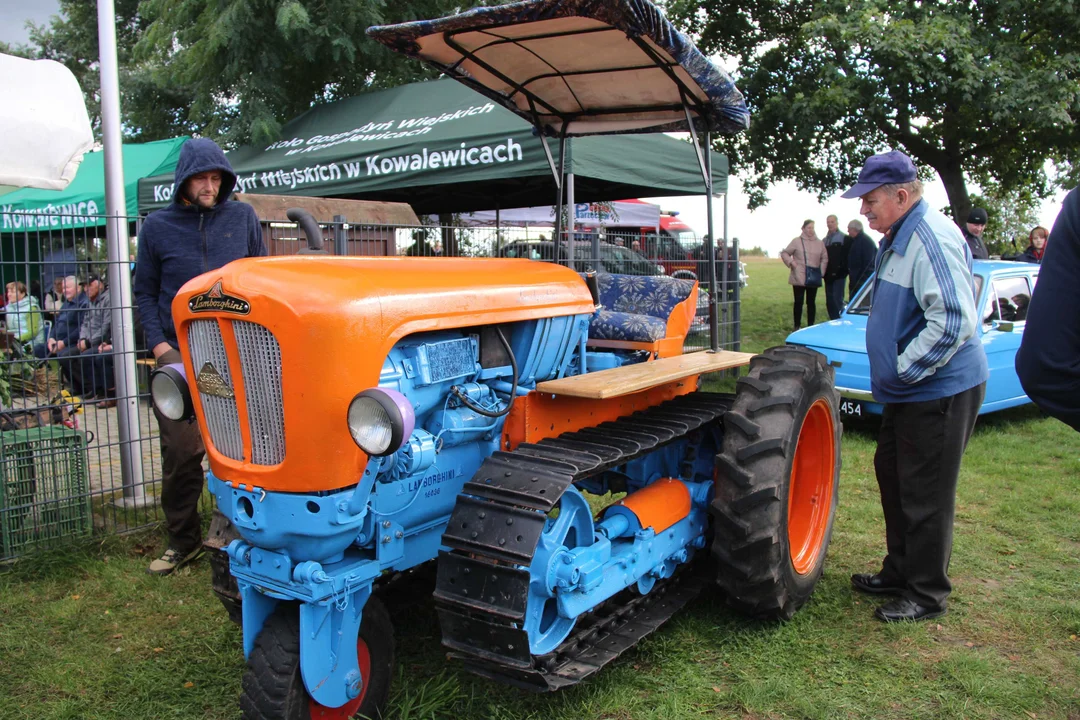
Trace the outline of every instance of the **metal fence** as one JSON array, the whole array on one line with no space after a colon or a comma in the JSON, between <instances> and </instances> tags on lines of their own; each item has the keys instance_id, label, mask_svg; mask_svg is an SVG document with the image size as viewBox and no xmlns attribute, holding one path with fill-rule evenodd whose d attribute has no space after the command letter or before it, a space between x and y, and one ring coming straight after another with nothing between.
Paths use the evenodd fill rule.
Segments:
<instances>
[{"instance_id":1,"label":"metal fence","mask_svg":"<svg viewBox=\"0 0 1080 720\"><path fill-rule=\"evenodd\" d=\"M150 406L148 382L153 361L141 333L132 298L110 294L109 306L129 309L135 317L135 347L127 353L116 351L107 337L82 351L52 343L68 325L61 313L65 278L76 278L66 291L73 298L95 293L94 277L105 283L117 273L133 273L134 263L121 267L109 260L103 216L35 215L8 217L0 233L0 270L6 301L0 333L0 560L7 560L75 538L121 533L150 526L163 519L157 501L161 471L157 424ZM652 236L627 232L599 237L580 232L558 244L551 241L550 229L428 226L350 225L340 218L322 224L325 250L336 255L499 257L520 257L555 262L583 271L594 268L609 272L707 277L704 259L692 240L686 252L673 254ZM739 348L739 268L737 244L718 252L717 279L718 345L727 349ZM263 223L264 238L271 255L292 255L308 244L294 223ZM710 347L708 290L703 284L697 315L686 341L687 352ZM135 372L135 396L114 390L129 385L122 375ZM139 218L127 218L134 257Z\"/></svg>"}]
</instances>

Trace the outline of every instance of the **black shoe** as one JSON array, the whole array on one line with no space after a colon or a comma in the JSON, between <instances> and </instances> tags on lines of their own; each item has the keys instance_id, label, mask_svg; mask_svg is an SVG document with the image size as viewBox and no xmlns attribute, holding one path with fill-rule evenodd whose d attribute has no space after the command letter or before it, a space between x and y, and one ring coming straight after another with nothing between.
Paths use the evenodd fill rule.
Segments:
<instances>
[{"instance_id":1,"label":"black shoe","mask_svg":"<svg viewBox=\"0 0 1080 720\"><path fill-rule=\"evenodd\" d=\"M909 621L913 622L935 618L945 615L946 608L930 607L921 605L907 598L900 598L877 608L874 613L876 618L888 623Z\"/></svg>"},{"instance_id":2,"label":"black shoe","mask_svg":"<svg viewBox=\"0 0 1080 720\"><path fill-rule=\"evenodd\" d=\"M852 585L855 589L865 593L876 594L886 594L899 595L903 594L905 588L895 585L891 585L882 578L881 574L860 573L851 576L851 581Z\"/></svg>"}]
</instances>

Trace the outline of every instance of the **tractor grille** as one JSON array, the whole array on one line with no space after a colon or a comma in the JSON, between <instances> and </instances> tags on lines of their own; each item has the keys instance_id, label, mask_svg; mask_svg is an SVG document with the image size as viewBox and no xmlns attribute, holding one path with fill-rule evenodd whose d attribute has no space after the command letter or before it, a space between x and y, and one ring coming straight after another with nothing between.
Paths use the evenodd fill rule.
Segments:
<instances>
[{"instance_id":1,"label":"tractor grille","mask_svg":"<svg viewBox=\"0 0 1080 720\"><path fill-rule=\"evenodd\" d=\"M246 413L251 434L252 446L247 454L256 465L276 465L284 460L285 450L280 348L272 333L260 325L243 321L232 321L237 344L247 408L240 408L236 397L225 397L198 389L211 440L215 448L226 457L239 461L245 460L245 450L240 427L240 412ZM223 383L222 387L235 391L236 385L232 377L218 320L196 320L189 324L188 338L194 369L198 376L216 371Z\"/></svg>"},{"instance_id":2,"label":"tractor grille","mask_svg":"<svg viewBox=\"0 0 1080 720\"><path fill-rule=\"evenodd\" d=\"M241 362L252 446L252 463L259 465L277 465L285 459L285 433L283 413L280 348L272 333L263 326L244 321L234 321L233 326Z\"/></svg>"}]
</instances>

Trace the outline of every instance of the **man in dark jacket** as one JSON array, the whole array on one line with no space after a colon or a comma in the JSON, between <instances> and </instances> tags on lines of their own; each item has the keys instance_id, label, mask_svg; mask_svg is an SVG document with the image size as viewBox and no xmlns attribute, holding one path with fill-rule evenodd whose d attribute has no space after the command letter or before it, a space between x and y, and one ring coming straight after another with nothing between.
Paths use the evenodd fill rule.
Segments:
<instances>
[{"instance_id":1,"label":"man in dark jacket","mask_svg":"<svg viewBox=\"0 0 1080 720\"><path fill-rule=\"evenodd\" d=\"M84 311L87 309L89 303L85 293L80 292L76 276L67 276L64 280L63 291L65 300L56 316L44 343L34 346L34 353L36 357L58 356L63 350L77 344Z\"/></svg>"},{"instance_id":2,"label":"man in dark jacket","mask_svg":"<svg viewBox=\"0 0 1080 720\"><path fill-rule=\"evenodd\" d=\"M1044 411L1080 431L1080 287L1076 280L1080 275L1080 189L1073 189L1066 197L1048 240L1037 284L1030 303L1020 348L1015 359L1015 367L1025 393Z\"/></svg>"},{"instance_id":3,"label":"man in dark jacket","mask_svg":"<svg viewBox=\"0 0 1080 720\"><path fill-rule=\"evenodd\" d=\"M850 241L838 228L838 218L834 215L829 215L826 220L827 232L823 239L828 257L827 267L824 278L827 312L831 320L839 319L844 303L844 284L849 271L848 262L848 254L850 247Z\"/></svg>"},{"instance_id":4,"label":"man in dark jacket","mask_svg":"<svg viewBox=\"0 0 1080 720\"><path fill-rule=\"evenodd\" d=\"M971 251L973 259L989 259L989 254L982 237L986 225L988 221L988 215L985 209L976 207L970 211L963 233L965 239Z\"/></svg>"},{"instance_id":5,"label":"man in dark jacket","mask_svg":"<svg viewBox=\"0 0 1080 720\"><path fill-rule=\"evenodd\" d=\"M209 139L191 139L183 145L176 168L174 190L171 205L148 216L139 237L134 291L147 341L159 366L181 362L171 308L171 302L182 285L192 278L240 258L266 255L260 223L252 206L229 200L237 179L223 151ZM205 452L196 423L172 422L155 411L160 429L163 474L161 498L170 544L164 555L149 566L149 573L164 575L197 558L203 549L198 503L203 487L202 460Z\"/></svg>"},{"instance_id":6,"label":"man in dark jacket","mask_svg":"<svg viewBox=\"0 0 1080 720\"><path fill-rule=\"evenodd\" d=\"M848 225L847 229L850 246L848 253L849 301L872 274L874 269L874 263L878 249L877 243L864 231L862 222L858 220L852 220Z\"/></svg>"}]
</instances>

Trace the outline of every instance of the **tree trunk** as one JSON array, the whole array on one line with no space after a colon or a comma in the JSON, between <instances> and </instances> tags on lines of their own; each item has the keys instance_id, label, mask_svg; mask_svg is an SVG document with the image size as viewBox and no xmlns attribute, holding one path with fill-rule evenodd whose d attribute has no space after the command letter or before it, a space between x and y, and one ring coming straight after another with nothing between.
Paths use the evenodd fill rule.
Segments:
<instances>
[{"instance_id":1,"label":"tree trunk","mask_svg":"<svg viewBox=\"0 0 1080 720\"><path fill-rule=\"evenodd\" d=\"M457 234L452 226L453 224L453 214L449 213L440 213L438 216L441 229L442 255L450 257L457 257L459 253Z\"/></svg>"},{"instance_id":2,"label":"tree trunk","mask_svg":"<svg viewBox=\"0 0 1080 720\"><path fill-rule=\"evenodd\" d=\"M962 227L972 206L963 173L962 167L959 161L950 161L947 166L935 167L945 187L951 208L954 221Z\"/></svg>"}]
</instances>

